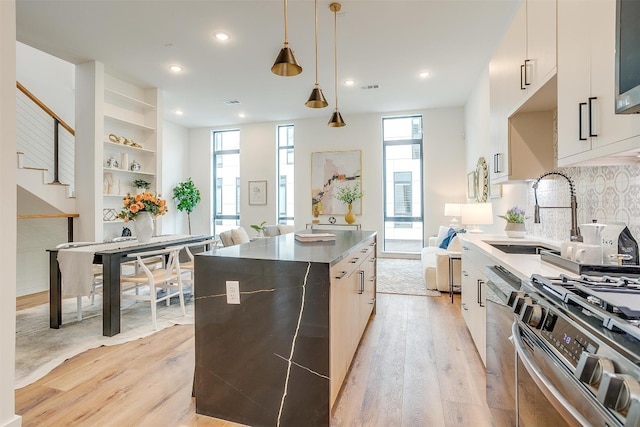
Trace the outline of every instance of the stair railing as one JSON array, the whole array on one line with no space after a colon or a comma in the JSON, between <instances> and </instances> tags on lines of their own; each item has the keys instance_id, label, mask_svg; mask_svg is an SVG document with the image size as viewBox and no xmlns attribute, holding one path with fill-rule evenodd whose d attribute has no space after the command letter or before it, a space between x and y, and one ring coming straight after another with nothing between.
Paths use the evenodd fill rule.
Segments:
<instances>
[{"instance_id":1,"label":"stair railing","mask_svg":"<svg viewBox=\"0 0 640 427\"><path fill-rule=\"evenodd\" d=\"M60 145L60 128L65 129L73 138L75 135L75 130L70 126L37 97L27 89L19 82L16 82L16 86L21 92L41 109L47 115L53 119L53 157L52 161L53 165L53 175L52 184L60 184L60 166L61 162L60 157L61 152ZM67 171L67 175L73 177L73 171ZM73 149L68 150L70 156L73 156ZM73 162L66 162L71 164L68 167L72 168ZM70 185L73 186L73 180L71 179Z\"/></svg>"}]
</instances>

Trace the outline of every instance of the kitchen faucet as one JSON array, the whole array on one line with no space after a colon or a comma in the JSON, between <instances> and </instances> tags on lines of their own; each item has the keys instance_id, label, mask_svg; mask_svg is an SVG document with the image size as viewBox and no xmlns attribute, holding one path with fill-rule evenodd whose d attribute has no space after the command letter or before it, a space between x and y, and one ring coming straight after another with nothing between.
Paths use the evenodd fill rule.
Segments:
<instances>
[{"instance_id":1,"label":"kitchen faucet","mask_svg":"<svg viewBox=\"0 0 640 427\"><path fill-rule=\"evenodd\" d=\"M552 171L550 172L546 172L539 176L533 184L535 202L534 211L534 223L540 223L540 208L567 208L571 209L571 220L570 241L581 241L583 240L577 225L577 202L574 184L569 176L559 171ZM537 192L539 180L551 175L557 175L563 177L569 182L570 190L570 206L550 207L541 207L538 203Z\"/></svg>"}]
</instances>

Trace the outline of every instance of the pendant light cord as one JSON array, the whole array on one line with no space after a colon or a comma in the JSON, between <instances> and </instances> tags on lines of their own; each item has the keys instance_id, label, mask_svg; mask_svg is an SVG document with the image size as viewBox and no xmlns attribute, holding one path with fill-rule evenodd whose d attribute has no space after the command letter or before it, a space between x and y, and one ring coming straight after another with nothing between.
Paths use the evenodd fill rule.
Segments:
<instances>
[{"instance_id":1,"label":"pendant light cord","mask_svg":"<svg viewBox=\"0 0 640 427\"><path fill-rule=\"evenodd\" d=\"M314 9L315 21L315 85L318 86L318 17L317 0L314 1L314 5L315 11Z\"/></svg>"},{"instance_id":2,"label":"pendant light cord","mask_svg":"<svg viewBox=\"0 0 640 427\"><path fill-rule=\"evenodd\" d=\"M288 21L287 14L288 16L287 9L287 0L284 0L284 46L288 48Z\"/></svg>"},{"instance_id":3,"label":"pendant light cord","mask_svg":"<svg viewBox=\"0 0 640 427\"><path fill-rule=\"evenodd\" d=\"M338 94L337 71L337 11L334 7L334 80L336 104L336 112L338 109Z\"/></svg>"}]
</instances>

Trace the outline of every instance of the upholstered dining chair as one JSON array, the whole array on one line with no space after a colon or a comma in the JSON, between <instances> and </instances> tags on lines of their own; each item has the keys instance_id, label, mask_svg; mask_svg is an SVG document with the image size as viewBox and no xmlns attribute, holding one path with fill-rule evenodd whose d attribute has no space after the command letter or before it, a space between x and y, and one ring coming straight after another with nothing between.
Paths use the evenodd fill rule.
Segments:
<instances>
[{"instance_id":1,"label":"upholstered dining chair","mask_svg":"<svg viewBox=\"0 0 640 427\"><path fill-rule=\"evenodd\" d=\"M250 239L244 227L240 226L240 227L230 230L219 233L221 241L225 247L236 245L249 242Z\"/></svg>"},{"instance_id":2,"label":"upholstered dining chair","mask_svg":"<svg viewBox=\"0 0 640 427\"><path fill-rule=\"evenodd\" d=\"M159 250L141 252L126 255L131 258L134 258L138 268L138 272L134 274L121 277L121 281L122 299L130 299L150 302L153 327L157 330L156 304L164 300L169 307L171 298L177 296L179 299L180 307L183 315L186 315L181 274L180 269L179 254L183 246L175 246ZM165 266L160 268L150 269L145 260L155 256L161 256L167 259ZM148 294L145 292L137 292L140 287L148 287ZM159 289L164 289L166 293L158 294ZM131 293L132 289L136 291L135 293Z\"/></svg>"},{"instance_id":3,"label":"upholstered dining chair","mask_svg":"<svg viewBox=\"0 0 640 427\"><path fill-rule=\"evenodd\" d=\"M193 243L184 246L185 253L188 255L189 260L180 263L180 269L182 276L182 284L191 284L191 292L194 293L194 264L195 266L194 257L194 252L197 253L196 250L200 249L205 250L209 249L210 250L216 249L220 243L220 240L215 238Z\"/></svg>"}]
</instances>

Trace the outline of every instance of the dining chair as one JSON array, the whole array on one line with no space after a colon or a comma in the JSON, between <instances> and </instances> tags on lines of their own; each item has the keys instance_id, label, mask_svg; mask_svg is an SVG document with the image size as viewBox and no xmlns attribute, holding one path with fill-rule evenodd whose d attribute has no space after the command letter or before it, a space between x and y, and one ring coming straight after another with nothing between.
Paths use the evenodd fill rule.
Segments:
<instances>
[{"instance_id":1,"label":"dining chair","mask_svg":"<svg viewBox=\"0 0 640 427\"><path fill-rule=\"evenodd\" d=\"M121 293L122 299L130 299L150 302L153 327L157 331L156 304L164 300L169 307L171 298L177 295L183 315L186 315L184 300L182 279L180 269L179 254L183 246L172 246L165 249L128 254L127 257L134 258L138 269L137 273L121 277ZM165 265L151 270L144 260L155 256L161 256L166 259ZM143 287L148 287L148 293L137 291ZM165 289L164 293L158 294L160 289ZM130 293L133 289L136 293Z\"/></svg>"},{"instance_id":2,"label":"dining chair","mask_svg":"<svg viewBox=\"0 0 640 427\"><path fill-rule=\"evenodd\" d=\"M91 299L91 304L93 305L95 301L95 294L98 288L102 287L103 283L102 269L102 265L96 264L92 264L93 280L91 284L91 291L89 296ZM65 249L98 244L98 242L67 242L56 245L56 249ZM77 304L76 315L77 321L81 321L83 317L82 314L82 295L76 295L76 306Z\"/></svg>"},{"instance_id":3,"label":"dining chair","mask_svg":"<svg viewBox=\"0 0 640 427\"><path fill-rule=\"evenodd\" d=\"M194 268L195 264L194 259L194 252L198 253L194 249L201 248L203 252L205 250L210 250L217 249L221 239L212 238L204 241L184 245L184 250L188 257L188 261L180 262L180 269L182 276L182 280L183 284L190 284L192 295L194 291Z\"/></svg>"}]
</instances>

